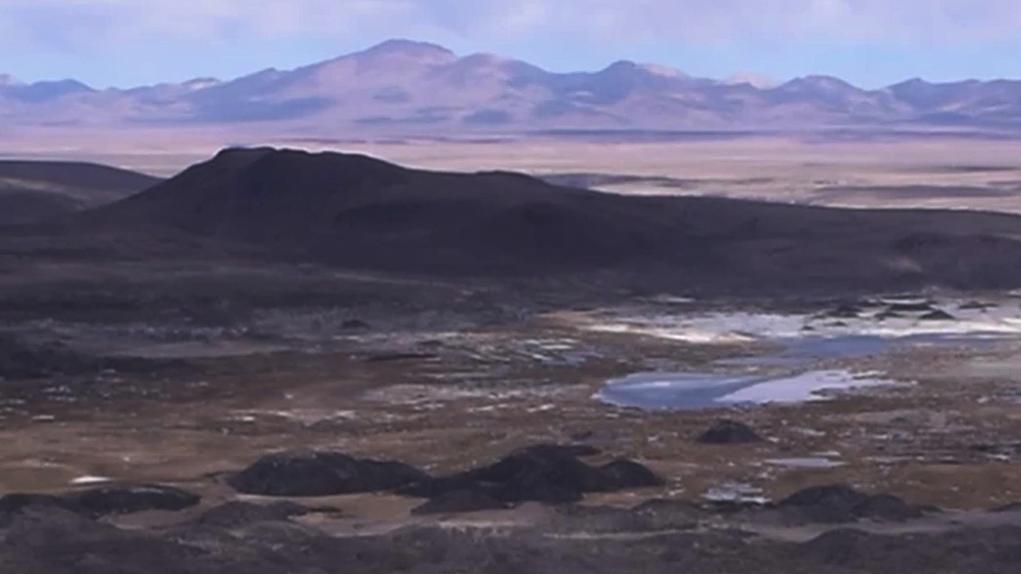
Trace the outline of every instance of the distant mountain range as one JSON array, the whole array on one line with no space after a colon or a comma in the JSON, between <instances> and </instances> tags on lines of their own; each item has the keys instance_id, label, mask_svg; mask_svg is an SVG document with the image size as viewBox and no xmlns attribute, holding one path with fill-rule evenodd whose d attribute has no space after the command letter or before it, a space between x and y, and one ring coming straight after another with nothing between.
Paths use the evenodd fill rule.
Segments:
<instances>
[{"instance_id":1,"label":"distant mountain range","mask_svg":"<svg viewBox=\"0 0 1021 574\"><path fill-rule=\"evenodd\" d=\"M394 39L360 52L289 71L269 69L229 81L202 79L127 89L96 90L74 79L27 84L0 74L0 123L14 127L261 125L291 129L312 135L400 134L404 135L507 134L552 130L804 130L849 128L1021 130L1021 81L1009 80L930 83L918 78L877 90L864 90L832 76L807 76L774 86L751 76L721 81L690 76L667 67L620 61L596 72L554 73L523 61L482 54L461 57L438 45Z\"/></svg>"}]
</instances>

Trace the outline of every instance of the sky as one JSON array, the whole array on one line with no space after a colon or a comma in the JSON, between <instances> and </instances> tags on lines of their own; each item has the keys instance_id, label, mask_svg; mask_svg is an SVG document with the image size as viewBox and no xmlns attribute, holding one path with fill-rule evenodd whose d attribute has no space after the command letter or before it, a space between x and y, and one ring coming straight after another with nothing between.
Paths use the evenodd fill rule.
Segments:
<instances>
[{"instance_id":1,"label":"sky","mask_svg":"<svg viewBox=\"0 0 1021 574\"><path fill-rule=\"evenodd\" d=\"M126 87L203 77L232 78L269 67L291 68L353 52L394 37L439 43L461 54L485 52L523 59L554 71L595 70L622 59L673 66L695 76L722 78L748 73L780 80L811 74L834 75L869 89L916 77L942 82L971 78L1021 78L1021 0L0 0L0 72L27 81L72 77L98 87Z\"/></svg>"}]
</instances>

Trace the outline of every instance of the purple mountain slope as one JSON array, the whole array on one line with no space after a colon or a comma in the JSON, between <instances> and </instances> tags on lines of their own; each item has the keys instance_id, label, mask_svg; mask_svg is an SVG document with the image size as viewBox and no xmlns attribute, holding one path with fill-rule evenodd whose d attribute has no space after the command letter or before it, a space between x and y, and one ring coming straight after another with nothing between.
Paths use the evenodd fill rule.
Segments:
<instances>
[{"instance_id":1,"label":"purple mountain slope","mask_svg":"<svg viewBox=\"0 0 1021 574\"><path fill-rule=\"evenodd\" d=\"M313 134L400 134L521 133L539 130L802 130L844 128L896 128L902 126L949 126L1021 130L1021 81L969 81L935 84L916 79L878 90L863 90L832 76L807 76L776 85L695 78L670 68L619 61L597 72L554 73L525 62L482 53L461 57L438 45L393 39L366 50L292 70L268 69L228 81L208 79L127 89L96 90L74 80L25 84L0 75L0 121L12 126L74 125L129 126L256 125L303 131Z\"/></svg>"}]
</instances>

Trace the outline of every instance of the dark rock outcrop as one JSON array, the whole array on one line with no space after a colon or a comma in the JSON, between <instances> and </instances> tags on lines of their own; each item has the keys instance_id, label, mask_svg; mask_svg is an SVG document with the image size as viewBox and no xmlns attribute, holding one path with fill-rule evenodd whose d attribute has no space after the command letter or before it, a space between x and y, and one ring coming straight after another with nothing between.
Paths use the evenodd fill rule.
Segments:
<instances>
[{"instance_id":1,"label":"dark rock outcrop","mask_svg":"<svg viewBox=\"0 0 1021 574\"><path fill-rule=\"evenodd\" d=\"M617 459L599 468L605 490L621 490L631 488L649 487L662 485L663 481L645 466L634 461L626 459Z\"/></svg>"},{"instance_id":2,"label":"dark rock outcrop","mask_svg":"<svg viewBox=\"0 0 1021 574\"><path fill-rule=\"evenodd\" d=\"M299 452L268 455L245 469L229 477L227 482L236 490L243 493L271 496L322 496L390 490L427 479L427 475L418 469L398 462L359 459L341 453L325 452Z\"/></svg>"},{"instance_id":3,"label":"dark rock outcrop","mask_svg":"<svg viewBox=\"0 0 1021 574\"><path fill-rule=\"evenodd\" d=\"M762 439L753 429L743 423L731 420L720 420L713 424L711 427L698 437L698 442L709 444L745 444L749 443L760 442Z\"/></svg>"},{"instance_id":4,"label":"dark rock outcrop","mask_svg":"<svg viewBox=\"0 0 1021 574\"><path fill-rule=\"evenodd\" d=\"M834 308L824 313L823 312L823 317L838 319L851 319L858 318L863 310L859 306L852 304L841 304Z\"/></svg>"},{"instance_id":5,"label":"dark rock outcrop","mask_svg":"<svg viewBox=\"0 0 1021 574\"><path fill-rule=\"evenodd\" d=\"M121 486L109 486L68 493L61 495L31 494L10 494L0 498L0 524L28 510L55 509L92 518L154 510L177 511L197 505L202 500L200 496L177 488L158 485L125 485Z\"/></svg>"},{"instance_id":6,"label":"dark rock outcrop","mask_svg":"<svg viewBox=\"0 0 1021 574\"><path fill-rule=\"evenodd\" d=\"M779 502L777 506L787 522L822 523L840 523L851 522L862 519L873 519L891 521L900 521L920 517L923 513L920 508L909 505L899 498L891 495L870 495L856 490L846 485L826 485L807 488L797 492Z\"/></svg>"},{"instance_id":7,"label":"dark rock outcrop","mask_svg":"<svg viewBox=\"0 0 1021 574\"><path fill-rule=\"evenodd\" d=\"M192 521L168 528L120 528L55 507L29 505L9 523L0 525L0 572L16 574L259 574L344 572L430 574L453 572L581 574L585 573L698 574L721 573L792 574L884 574L892 572L1015 574L1021 570L1021 528L1014 526L989 527L964 525L946 530L884 535L839 528L802 543L725 528L694 528L700 511L678 502L655 501L630 509L565 505L546 510L547 521L497 529L459 529L440 524L409 525L386 533L343 535L286 520L291 511L280 503L258 510L252 505L230 505L226 520ZM263 520L263 511L278 513L283 518Z\"/></svg>"},{"instance_id":8,"label":"dark rock outcrop","mask_svg":"<svg viewBox=\"0 0 1021 574\"><path fill-rule=\"evenodd\" d=\"M554 504L577 502L586 492L604 492L661 485L662 481L645 467L632 461L618 460L599 467L590 466L577 458L597 452L590 447L576 446L540 445L518 451L493 464L447 477L427 480L401 490L404 494L429 498L439 497L453 491L468 490L483 492L505 504L532 501Z\"/></svg>"},{"instance_id":9,"label":"dark rock outcrop","mask_svg":"<svg viewBox=\"0 0 1021 574\"><path fill-rule=\"evenodd\" d=\"M957 320L954 316L947 312L942 310L937 309L928 313L924 314L919 317L919 320L928 321L948 321Z\"/></svg>"},{"instance_id":10,"label":"dark rock outcrop","mask_svg":"<svg viewBox=\"0 0 1021 574\"><path fill-rule=\"evenodd\" d=\"M370 324L362 320L358 319L351 319L342 321L341 328L345 330L366 330L371 328Z\"/></svg>"},{"instance_id":11,"label":"dark rock outcrop","mask_svg":"<svg viewBox=\"0 0 1021 574\"><path fill-rule=\"evenodd\" d=\"M798 546L795 552L798 560L816 564L815 572L855 572L874 573L899 571L936 572L951 574L967 572L1002 573L1017 571L1021 564L1021 553L1016 545L1021 539L1021 527L1003 527L966 529L934 534L884 535L849 529L832 530Z\"/></svg>"},{"instance_id":12,"label":"dark rock outcrop","mask_svg":"<svg viewBox=\"0 0 1021 574\"><path fill-rule=\"evenodd\" d=\"M91 489L66 495L67 499L77 508L93 516L102 516L132 513L153 510L178 511L197 505L202 500L200 496L177 488L158 485L139 485L135 486L113 486Z\"/></svg>"},{"instance_id":13,"label":"dark rock outcrop","mask_svg":"<svg viewBox=\"0 0 1021 574\"><path fill-rule=\"evenodd\" d=\"M889 304L886 311L897 313L911 313L930 312L936 309L930 302L898 302Z\"/></svg>"}]
</instances>

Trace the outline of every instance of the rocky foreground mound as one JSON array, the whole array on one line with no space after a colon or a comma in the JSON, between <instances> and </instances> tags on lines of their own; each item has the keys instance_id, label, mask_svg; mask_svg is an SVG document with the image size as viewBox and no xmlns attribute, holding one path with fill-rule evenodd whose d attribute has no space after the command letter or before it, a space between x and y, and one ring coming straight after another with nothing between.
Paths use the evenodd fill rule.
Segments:
<instances>
[{"instance_id":1,"label":"rocky foreground mound","mask_svg":"<svg viewBox=\"0 0 1021 574\"><path fill-rule=\"evenodd\" d=\"M1021 527L1009 524L921 528L907 535L864 531L871 523L851 523L802 540L756 535L741 528L748 516L722 513L684 502L648 501L629 509L569 505L550 507L537 521L494 529L491 522L464 522L453 528L427 521L382 534L336 535L314 525L324 523L322 517L311 522L301 517L317 511L287 501L262 504L231 502L184 516L169 527L122 529L92 516L49 504L0 505L0 572L24 574L251 574L350 572L440 574L446 572L584 574L594 573L785 574L793 573L834 574L905 572L1011 574L1021 571ZM829 490L796 494L780 506L837 506L850 495Z\"/></svg>"},{"instance_id":2,"label":"rocky foreground mound","mask_svg":"<svg viewBox=\"0 0 1021 574\"><path fill-rule=\"evenodd\" d=\"M596 466L582 460L600 453L588 446L537 445L514 452L495 462L448 476L434 477L403 463L361 459L337 453L305 452L269 455L227 479L238 490L277 497L387 490L429 498L402 527L389 516L379 529L360 517L353 523L344 508L309 506L295 500L230 501L203 507L199 496L181 489L156 485L111 485L56 494L10 494L0 498L0 572L25 574L320 574L331 572L441 574L447 572L585 574L596 573L785 574L792 573L835 574L899 572L1013 574L1021 570L1021 511L1008 507L968 520L935 521L939 510L915 507L893 496L868 494L841 484L804 489L774 504L718 504L652 499L625 508L574 503L587 493L662 485L661 479L640 464L623 459ZM161 518L147 527L131 515Z\"/></svg>"},{"instance_id":3,"label":"rocky foreground mound","mask_svg":"<svg viewBox=\"0 0 1021 574\"><path fill-rule=\"evenodd\" d=\"M399 490L403 494L434 499L449 496L453 493L471 493L507 504L514 504L529 501L558 504L580 501L585 493L604 492L659 486L664 482L647 468L633 461L621 459L599 466L591 466L577 457L598 454L597 450L587 447L548 445L538 445L518 451L493 464L448 476L424 480Z\"/></svg>"},{"instance_id":4,"label":"rocky foreground mound","mask_svg":"<svg viewBox=\"0 0 1021 574\"><path fill-rule=\"evenodd\" d=\"M394 490L403 495L432 499L419 512L463 511L502 508L529 501L557 504L580 501L584 493L613 491L662 485L662 480L647 468L633 461L619 459L600 466L591 466L578 458L598 454L598 450L582 446L537 445L514 452L496 463L444 477L431 477L420 470L400 462L359 459L340 453L327 452L283 453L266 456L226 480L239 492L249 494L305 497Z\"/></svg>"},{"instance_id":5,"label":"rocky foreground mound","mask_svg":"<svg viewBox=\"0 0 1021 574\"><path fill-rule=\"evenodd\" d=\"M92 518L154 510L179 511L197 505L201 500L198 495L173 487L158 485L122 485L95 488L58 495L38 494L11 494L0 497L0 523L28 511L55 510Z\"/></svg>"},{"instance_id":6,"label":"rocky foreground mound","mask_svg":"<svg viewBox=\"0 0 1021 574\"><path fill-rule=\"evenodd\" d=\"M240 472L228 477L228 483L239 492L270 496L322 496L390 490L428 478L425 473L408 465L396 462L359 459L341 453L325 452L299 452L268 455Z\"/></svg>"}]
</instances>

